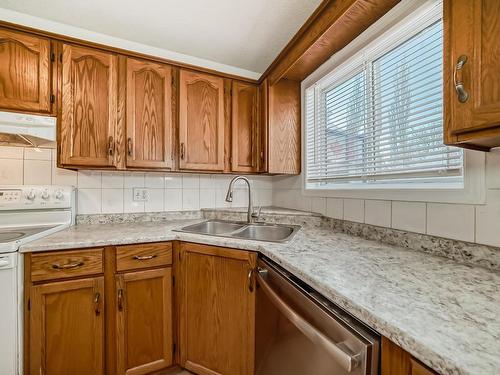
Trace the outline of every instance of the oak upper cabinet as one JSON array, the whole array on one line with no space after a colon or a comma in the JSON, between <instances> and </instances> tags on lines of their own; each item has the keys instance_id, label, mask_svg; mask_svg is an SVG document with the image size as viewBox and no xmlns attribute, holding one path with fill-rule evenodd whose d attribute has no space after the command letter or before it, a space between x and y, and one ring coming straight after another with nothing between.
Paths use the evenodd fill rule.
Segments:
<instances>
[{"instance_id":1,"label":"oak upper cabinet","mask_svg":"<svg viewBox=\"0 0 500 375\"><path fill-rule=\"evenodd\" d=\"M172 81L171 66L130 58L120 57L126 60L126 166L134 168L159 169L170 169L172 165L172 108L171 87Z\"/></svg>"},{"instance_id":2,"label":"oak upper cabinet","mask_svg":"<svg viewBox=\"0 0 500 375\"><path fill-rule=\"evenodd\" d=\"M254 373L254 361L255 299L253 271L256 265L256 254L251 252L181 242L179 253L180 282L178 284L180 357L180 365L197 374L250 375Z\"/></svg>"},{"instance_id":3,"label":"oak upper cabinet","mask_svg":"<svg viewBox=\"0 0 500 375\"><path fill-rule=\"evenodd\" d=\"M172 366L172 290L172 277L170 268L161 268L141 271L130 272L117 276L117 300L118 306L117 329L117 339L118 345L117 366L118 374L147 374Z\"/></svg>"},{"instance_id":4,"label":"oak upper cabinet","mask_svg":"<svg viewBox=\"0 0 500 375\"><path fill-rule=\"evenodd\" d=\"M117 117L117 56L111 53L85 47L64 44L62 55L62 103L61 122L59 128L60 155L59 164L73 166L98 167L111 167L115 165Z\"/></svg>"},{"instance_id":5,"label":"oak upper cabinet","mask_svg":"<svg viewBox=\"0 0 500 375\"><path fill-rule=\"evenodd\" d=\"M282 79L273 85L270 85L267 79L262 82L261 87L261 138L262 146L261 150L260 171L275 174L300 174L301 168L301 140L300 109L301 105L300 88L300 82L286 79Z\"/></svg>"},{"instance_id":6,"label":"oak upper cabinet","mask_svg":"<svg viewBox=\"0 0 500 375\"><path fill-rule=\"evenodd\" d=\"M24 111L42 113L51 113L51 43L49 39L6 29L0 27L0 108L15 111Z\"/></svg>"},{"instance_id":7,"label":"oak upper cabinet","mask_svg":"<svg viewBox=\"0 0 500 375\"><path fill-rule=\"evenodd\" d=\"M99 277L76 280L60 281L38 285L31 287L30 336L30 374L70 374L75 375L104 374L104 315L103 311L104 303L104 277Z\"/></svg>"},{"instance_id":8,"label":"oak upper cabinet","mask_svg":"<svg viewBox=\"0 0 500 375\"><path fill-rule=\"evenodd\" d=\"M497 39L500 34L500 2L489 0L445 0L444 6L445 38L445 107L445 143L460 146L488 150L492 147L500 146L500 66L498 62L500 55L500 44Z\"/></svg>"},{"instance_id":9,"label":"oak upper cabinet","mask_svg":"<svg viewBox=\"0 0 500 375\"><path fill-rule=\"evenodd\" d=\"M181 69L179 77L179 141L180 145L179 168L187 170L224 171L224 161L225 125L224 80L216 76Z\"/></svg>"},{"instance_id":10,"label":"oak upper cabinet","mask_svg":"<svg viewBox=\"0 0 500 375\"><path fill-rule=\"evenodd\" d=\"M259 107L259 89L257 85L238 81L233 81L232 88L232 127L231 170L234 172L257 172L260 154L259 129L260 118Z\"/></svg>"}]
</instances>

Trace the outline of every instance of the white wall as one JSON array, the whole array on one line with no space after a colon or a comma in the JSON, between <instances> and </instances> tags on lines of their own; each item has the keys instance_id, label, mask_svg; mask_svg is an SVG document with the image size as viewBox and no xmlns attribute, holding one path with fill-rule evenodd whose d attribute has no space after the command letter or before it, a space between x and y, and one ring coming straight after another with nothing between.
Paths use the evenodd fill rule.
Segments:
<instances>
[{"instance_id":1,"label":"white wall","mask_svg":"<svg viewBox=\"0 0 500 375\"><path fill-rule=\"evenodd\" d=\"M388 200L353 199L329 197L315 197L302 195L302 176L290 177L275 177L273 189L273 204L278 206L321 213L329 217L420 233L496 246L500 246L500 150L496 150L487 154L486 161L486 203L481 205L463 204L449 204L426 202L415 202Z\"/></svg>"},{"instance_id":2,"label":"white wall","mask_svg":"<svg viewBox=\"0 0 500 375\"><path fill-rule=\"evenodd\" d=\"M234 176L218 175L181 174L105 171L74 171L57 168L55 150L0 146L0 185L48 185L52 184L63 185L72 185L77 187L77 209L79 214L151 212L190 210L197 210L201 208L230 207L247 206L247 193L246 185L237 185L232 205L224 201L229 181ZM272 205L272 177L262 176L249 177L252 182L255 205ZM147 188L149 193L149 202L133 202L132 195L132 188Z\"/></svg>"}]
</instances>

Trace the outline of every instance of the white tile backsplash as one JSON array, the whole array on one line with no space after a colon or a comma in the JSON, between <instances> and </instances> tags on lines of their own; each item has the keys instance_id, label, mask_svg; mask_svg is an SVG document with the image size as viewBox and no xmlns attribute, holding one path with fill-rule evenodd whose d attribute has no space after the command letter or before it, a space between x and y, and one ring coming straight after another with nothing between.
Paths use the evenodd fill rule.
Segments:
<instances>
[{"instance_id":1,"label":"white tile backsplash","mask_svg":"<svg viewBox=\"0 0 500 375\"><path fill-rule=\"evenodd\" d=\"M124 212L127 213L136 213L145 212L145 202L143 201L134 201L133 198L133 189L127 188L126 188L122 191L124 191Z\"/></svg>"},{"instance_id":2,"label":"white tile backsplash","mask_svg":"<svg viewBox=\"0 0 500 375\"><path fill-rule=\"evenodd\" d=\"M0 185L23 185L24 174L23 165L24 163L22 159L0 159Z\"/></svg>"},{"instance_id":3,"label":"white tile backsplash","mask_svg":"<svg viewBox=\"0 0 500 375\"><path fill-rule=\"evenodd\" d=\"M215 208L216 206L216 190L214 189L202 189L200 186L200 208Z\"/></svg>"},{"instance_id":4,"label":"white tile backsplash","mask_svg":"<svg viewBox=\"0 0 500 375\"><path fill-rule=\"evenodd\" d=\"M164 211L164 189L160 189L154 188L152 189L148 189L149 198L148 201L144 202L145 206L145 211L148 212L159 212Z\"/></svg>"},{"instance_id":5,"label":"white tile backsplash","mask_svg":"<svg viewBox=\"0 0 500 375\"><path fill-rule=\"evenodd\" d=\"M141 188L145 187L145 174L140 172L125 172L124 175L124 187L125 189L130 188L130 189L135 188Z\"/></svg>"},{"instance_id":6,"label":"white tile backsplash","mask_svg":"<svg viewBox=\"0 0 500 375\"><path fill-rule=\"evenodd\" d=\"M78 173L77 184L78 188L95 188L93 189L101 188L102 178L101 171L83 170L79 170Z\"/></svg>"},{"instance_id":7,"label":"white tile backsplash","mask_svg":"<svg viewBox=\"0 0 500 375\"><path fill-rule=\"evenodd\" d=\"M391 227L391 201L375 200L365 200L365 223L378 226L387 227Z\"/></svg>"},{"instance_id":8,"label":"white tile backsplash","mask_svg":"<svg viewBox=\"0 0 500 375\"><path fill-rule=\"evenodd\" d=\"M24 184L29 185L50 185L52 182L52 176L51 178L52 169L51 160L24 160Z\"/></svg>"},{"instance_id":9,"label":"white tile backsplash","mask_svg":"<svg viewBox=\"0 0 500 375\"><path fill-rule=\"evenodd\" d=\"M182 188L185 189L199 189L200 187L200 180L199 175L183 175L182 178Z\"/></svg>"},{"instance_id":10,"label":"white tile backsplash","mask_svg":"<svg viewBox=\"0 0 500 375\"><path fill-rule=\"evenodd\" d=\"M124 188L124 173L120 171L103 171L102 174L102 188L105 189L117 188L122 189Z\"/></svg>"},{"instance_id":11,"label":"white tile backsplash","mask_svg":"<svg viewBox=\"0 0 500 375\"><path fill-rule=\"evenodd\" d=\"M25 148L24 153L24 159L27 160L43 160L50 161L52 156L52 154L51 149L38 148Z\"/></svg>"},{"instance_id":12,"label":"white tile backsplash","mask_svg":"<svg viewBox=\"0 0 500 375\"><path fill-rule=\"evenodd\" d=\"M183 198L183 193L182 189L178 188L174 189L165 189L164 192L164 203L165 211L178 211L182 210Z\"/></svg>"},{"instance_id":13,"label":"white tile backsplash","mask_svg":"<svg viewBox=\"0 0 500 375\"><path fill-rule=\"evenodd\" d=\"M432 235L466 241L470 242L474 242L475 224L475 215L474 206L470 205L450 204L428 203L427 206L427 228L426 233Z\"/></svg>"},{"instance_id":14,"label":"white tile backsplash","mask_svg":"<svg viewBox=\"0 0 500 375\"><path fill-rule=\"evenodd\" d=\"M162 173L146 173L145 176L145 187L147 188L164 189L165 187L165 175Z\"/></svg>"},{"instance_id":15,"label":"white tile backsplash","mask_svg":"<svg viewBox=\"0 0 500 375\"><path fill-rule=\"evenodd\" d=\"M183 188L182 195L182 209L185 210L199 210L200 208L200 191L199 189Z\"/></svg>"},{"instance_id":16,"label":"white tile backsplash","mask_svg":"<svg viewBox=\"0 0 500 375\"><path fill-rule=\"evenodd\" d=\"M392 201L392 228L420 233L426 233L426 203L416 202L412 202Z\"/></svg>"},{"instance_id":17,"label":"white tile backsplash","mask_svg":"<svg viewBox=\"0 0 500 375\"><path fill-rule=\"evenodd\" d=\"M101 197L102 207L102 213L122 213L124 210L124 190L121 188L109 188L111 189L105 188L107 189L102 189Z\"/></svg>"},{"instance_id":18,"label":"white tile backsplash","mask_svg":"<svg viewBox=\"0 0 500 375\"><path fill-rule=\"evenodd\" d=\"M102 205L101 199L102 189L91 189L84 188L78 189L77 196L77 214L91 214L102 213L101 209Z\"/></svg>"},{"instance_id":19,"label":"white tile backsplash","mask_svg":"<svg viewBox=\"0 0 500 375\"><path fill-rule=\"evenodd\" d=\"M360 199L344 199L344 208L343 212L344 216L343 215L344 220L363 223L364 221L364 200Z\"/></svg>"}]
</instances>

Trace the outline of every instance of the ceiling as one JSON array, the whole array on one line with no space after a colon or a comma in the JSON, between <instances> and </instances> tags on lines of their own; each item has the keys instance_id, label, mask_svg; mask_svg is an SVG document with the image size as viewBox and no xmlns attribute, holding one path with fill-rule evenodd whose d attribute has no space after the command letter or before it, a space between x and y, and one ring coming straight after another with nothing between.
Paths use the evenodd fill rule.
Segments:
<instances>
[{"instance_id":1,"label":"ceiling","mask_svg":"<svg viewBox=\"0 0 500 375\"><path fill-rule=\"evenodd\" d=\"M0 7L119 38L220 63L261 74L269 65L312 13L319 4L321 0L125 0L45 0L0 0Z\"/></svg>"}]
</instances>

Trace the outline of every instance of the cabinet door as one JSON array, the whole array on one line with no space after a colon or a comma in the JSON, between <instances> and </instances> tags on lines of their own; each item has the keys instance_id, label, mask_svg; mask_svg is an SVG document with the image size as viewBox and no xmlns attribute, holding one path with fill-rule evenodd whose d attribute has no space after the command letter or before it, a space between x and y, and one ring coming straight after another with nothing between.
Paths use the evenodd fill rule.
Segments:
<instances>
[{"instance_id":1,"label":"cabinet door","mask_svg":"<svg viewBox=\"0 0 500 375\"><path fill-rule=\"evenodd\" d=\"M256 255L250 252L186 243L182 243L180 250L180 272L181 280L178 293L180 306L179 315L180 365L198 374L247 375L253 374L254 360L255 299L253 273L256 263Z\"/></svg>"},{"instance_id":2,"label":"cabinet door","mask_svg":"<svg viewBox=\"0 0 500 375\"><path fill-rule=\"evenodd\" d=\"M88 48L64 44L63 49L62 80L62 121L60 127L60 164L79 166L100 167L113 166L115 162L115 135L117 120L117 57L112 54Z\"/></svg>"},{"instance_id":3,"label":"cabinet door","mask_svg":"<svg viewBox=\"0 0 500 375\"><path fill-rule=\"evenodd\" d=\"M36 285L31 288L30 335L30 374L70 374L75 375L104 374L104 324L103 301L104 277L98 277L78 280L65 281Z\"/></svg>"},{"instance_id":4,"label":"cabinet door","mask_svg":"<svg viewBox=\"0 0 500 375\"><path fill-rule=\"evenodd\" d=\"M500 55L500 44L497 39L500 32L500 2L488 0L445 0L445 94L448 99L448 105L444 105L445 115L445 136L448 144L468 143L473 146L488 149L495 146L500 146L500 66L498 62ZM460 98L455 85L461 82L468 96ZM457 66L462 61L462 66Z\"/></svg>"},{"instance_id":5,"label":"cabinet door","mask_svg":"<svg viewBox=\"0 0 500 375\"><path fill-rule=\"evenodd\" d=\"M118 306L117 329L117 366L118 374L145 374L163 369L172 365L172 291L172 277L170 267L152 270L133 272L117 276L117 300Z\"/></svg>"},{"instance_id":6,"label":"cabinet door","mask_svg":"<svg viewBox=\"0 0 500 375\"><path fill-rule=\"evenodd\" d=\"M224 166L224 82L222 78L206 74L197 73L192 71L180 70L179 102L179 126L180 158L179 165L181 169L204 170L222 171Z\"/></svg>"},{"instance_id":7,"label":"cabinet door","mask_svg":"<svg viewBox=\"0 0 500 375\"><path fill-rule=\"evenodd\" d=\"M232 94L232 144L231 167L232 171L239 172L256 172L258 167L259 149L258 127L259 123L259 93L258 86L243 82L233 81Z\"/></svg>"},{"instance_id":8,"label":"cabinet door","mask_svg":"<svg viewBox=\"0 0 500 375\"><path fill-rule=\"evenodd\" d=\"M51 51L49 39L29 35L0 28L0 109L48 113L51 109L51 85L50 81L51 73Z\"/></svg>"},{"instance_id":9,"label":"cabinet door","mask_svg":"<svg viewBox=\"0 0 500 375\"><path fill-rule=\"evenodd\" d=\"M171 151L172 133L171 110L171 67L142 60L127 58L127 69L126 88L127 94L126 105L127 117L126 121L127 135L127 152L126 161L127 167L152 168L166 169L171 167L172 163Z\"/></svg>"}]
</instances>

